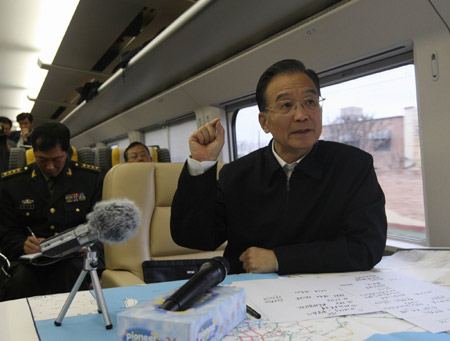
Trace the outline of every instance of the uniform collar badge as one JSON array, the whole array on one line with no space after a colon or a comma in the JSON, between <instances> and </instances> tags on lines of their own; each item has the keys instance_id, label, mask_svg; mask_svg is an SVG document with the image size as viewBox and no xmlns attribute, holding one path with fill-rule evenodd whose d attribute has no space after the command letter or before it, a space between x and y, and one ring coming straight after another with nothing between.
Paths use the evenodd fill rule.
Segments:
<instances>
[{"instance_id":1,"label":"uniform collar badge","mask_svg":"<svg viewBox=\"0 0 450 341\"><path fill-rule=\"evenodd\" d=\"M68 168L67 173L68 176L72 176L72 172L71 168Z\"/></svg>"},{"instance_id":2,"label":"uniform collar badge","mask_svg":"<svg viewBox=\"0 0 450 341\"><path fill-rule=\"evenodd\" d=\"M67 203L74 203L82 201L86 201L86 197L84 193L85 192L80 192L82 193L77 193L69 194L65 195L66 204Z\"/></svg>"}]
</instances>

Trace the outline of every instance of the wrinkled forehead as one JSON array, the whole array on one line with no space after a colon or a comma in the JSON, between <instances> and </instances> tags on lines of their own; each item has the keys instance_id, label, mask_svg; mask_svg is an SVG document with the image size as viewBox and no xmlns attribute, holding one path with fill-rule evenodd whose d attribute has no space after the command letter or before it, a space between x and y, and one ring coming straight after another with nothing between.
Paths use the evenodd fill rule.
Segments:
<instances>
[{"instance_id":1,"label":"wrinkled forehead","mask_svg":"<svg viewBox=\"0 0 450 341\"><path fill-rule=\"evenodd\" d=\"M291 74L280 74L274 77L269 83L267 87L266 96L269 103L272 103L282 98L287 97L295 97L311 95L319 95L318 91L313 81L307 74L303 73L293 73Z\"/></svg>"}]
</instances>

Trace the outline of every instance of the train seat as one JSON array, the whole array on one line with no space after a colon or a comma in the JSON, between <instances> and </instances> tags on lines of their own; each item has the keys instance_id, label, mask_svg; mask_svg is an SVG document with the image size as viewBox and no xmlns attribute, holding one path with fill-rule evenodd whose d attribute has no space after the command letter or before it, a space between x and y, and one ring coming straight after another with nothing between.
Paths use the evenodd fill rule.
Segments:
<instances>
[{"instance_id":1,"label":"train seat","mask_svg":"<svg viewBox=\"0 0 450 341\"><path fill-rule=\"evenodd\" d=\"M87 164L99 166L105 174L109 169L117 164L125 162L123 155L125 148L119 148L119 147L112 149L108 147L93 148L89 147L83 147L78 150L72 145L72 160ZM10 169L14 169L23 167L30 163L34 162L34 154L33 149L15 148L11 148L8 167ZM153 162L171 162L170 150L155 145L148 147L152 155Z\"/></svg>"},{"instance_id":2,"label":"train seat","mask_svg":"<svg viewBox=\"0 0 450 341\"><path fill-rule=\"evenodd\" d=\"M16 148L11 148L10 152L9 161L9 169L13 169L25 167L27 165L35 162L34 151L32 148L28 149L18 147ZM71 160L76 161L84 163L89 163L79 158L77 149L72 145L72 151Z\"/></svg>"},{"instance_id":3,"label":"train seat","mask_svg":"<svg viewBox=\"0 0 450 341\"><path fill-rule=\"evenodd\" d=\"M203 251L190 249L179 246L173 241L170 232L170 214L172 199L176 189L179 175L184 163L153 163L120 163L109 170L104 179L103 194L103 199L127 198L135 202L142 214L140 227L136 236L122 244L105 244L105 257L106 269L102 275L102 284L103 288L144 284L144 279L142 263L147 260L168 260L209 258L223 255L224 244L215 251Z\"/></svg>"},{"instance_id":4,"label":"train seat","mask_svg":"<svg viewBox=\"0 0 450 341\"><path fill-rule=\"evenodd\" d=\"M100 167L105 174L112 167L120 163L124 163L125 161L123 155L125 148L117 147L112 149L108 147L101 147L97 148L91 148L93 154L94 160L94 164ZM155 145L153 146L148 146L149 149L152 155L153 162L171 162L171 159L169 150L165 148L161 148Z\"/></svg>"}]
</instances>

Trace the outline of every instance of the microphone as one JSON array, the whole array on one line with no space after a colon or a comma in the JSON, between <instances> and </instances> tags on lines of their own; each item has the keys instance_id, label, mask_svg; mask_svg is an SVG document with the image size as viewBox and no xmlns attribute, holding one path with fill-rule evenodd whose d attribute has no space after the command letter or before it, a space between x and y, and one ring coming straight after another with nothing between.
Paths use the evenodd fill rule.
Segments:
<instances>
[{"instance_id":1,"label":"microphone","mask_svg":"<svg viewBox=\"0 0 450 341\"><path fill-rule=\"evenodd\" d=\"M210 260L202 264L198 272L192 277L181 287L168 298L159 308L171 311L184 311L195 301L197 297L224 280L230 269L230 265L227 259L220 257L215 257Z\"/></svg>"},{"instance_id":2,"label":"microphone","mask_svg":"<svg viewBox=\"0 0 450 341\"><path fill-rule=\"evenodd\" d=\"M41 252L44 256L51 257L62 257L78 250L85 246L90 245L97 241L112 243L121 243L133 237L137 232L140 224L141 216L140 211L133 202L127 199L115 199L97 202L92 211L87 216L87 223L68 230L46 239L40 243Z\"/></svg>"}]
</instances>

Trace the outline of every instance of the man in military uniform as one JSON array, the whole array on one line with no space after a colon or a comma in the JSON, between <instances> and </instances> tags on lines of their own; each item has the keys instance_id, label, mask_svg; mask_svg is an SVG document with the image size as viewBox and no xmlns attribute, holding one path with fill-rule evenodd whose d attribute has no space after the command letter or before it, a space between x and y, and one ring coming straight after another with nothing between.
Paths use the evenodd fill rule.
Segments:
<instances>
[{"instance_id":1,"label":"man in military uniform","mask_svg":"<svg viewBox=\"0 0 450 341\"><path fill-rule=\"evenodd\" d=\"M34 151L35 162L23 168L2 173L2 187L0 195L0 250L11 260L10 277L2 282L3 295L0 299L6 300L45 294L70 291L79 275L83 265L83 259L80 254L56 262L50 265L37 266L18 259L22 255L40 252L40 242L46 238L84 223L87 215L92 209L95 203L101 199L102 191L102 176L99 168L70 161L70 131L61 123L44 123L34 129L31 140ZM87 289L85 282L82 289Z\"/></svg>"}]
</instances>

